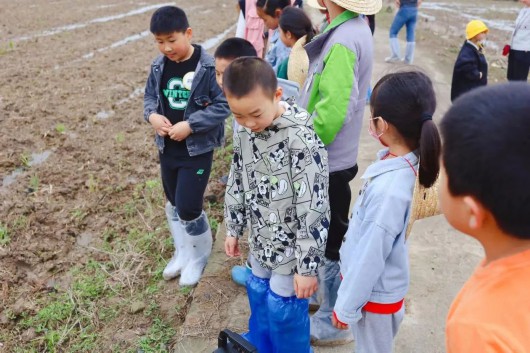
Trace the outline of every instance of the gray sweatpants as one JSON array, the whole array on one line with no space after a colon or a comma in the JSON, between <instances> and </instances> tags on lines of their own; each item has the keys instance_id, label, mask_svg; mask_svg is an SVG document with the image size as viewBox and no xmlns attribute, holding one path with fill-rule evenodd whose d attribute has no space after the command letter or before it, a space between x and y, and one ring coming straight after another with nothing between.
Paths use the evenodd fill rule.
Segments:
<instances>
[{"instance_id":1,"label":"gray sweatpants","mask_svg":"<svg viewBox=\"0 0 530 353\"><path fill-rule=\"evenodd\" d=\"M295 295L294 286L294 275L283 275L277 274L260 266L259 262L251 255L249 255L253 275L260 278L265 279L270 279L270 289L276 294L283 297L290 297Z\"/></svg>"},{"instance_id":2,"label":"gray sweatpants","mask_svg":"<svg viewBox=\"0 0 530 353\"><path fill-rule=\"evenodd\" d=\"M404 304L400 311L394 314L379 314L363 311L361 320L354 325L352 325L352 329L355 339L355 353L389 353L393 352L393 340L397 333L404 316Z\"/></svg>"}]
</instances>

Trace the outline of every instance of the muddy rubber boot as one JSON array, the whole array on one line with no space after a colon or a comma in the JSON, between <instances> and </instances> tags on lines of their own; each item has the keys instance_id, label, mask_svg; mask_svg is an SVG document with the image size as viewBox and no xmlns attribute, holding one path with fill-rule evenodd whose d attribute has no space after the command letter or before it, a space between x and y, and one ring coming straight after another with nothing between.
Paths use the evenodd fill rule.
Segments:
<instances>
[{"instance_id":1,"label":"muddy rubber boot","mask_svg":"<svg viewBox=\"0 0 530 353\"><path fill-rule=\"evenodd\" d=\"M252 343L256 347L258 352L272 352L269 328L269 323L267 301L268 292L270 291L269 284L269 279L264 279L250 274L246 283L247 293L250 308L249 331L242 336Z\"/></svg>"},{"instance_id":2,"label":"muddy rubber boot","mask_svg":"<svg viewBox=\"0 0 530 353\"><path fill-rule=\"evenodd\" d=\"M170 280L178 276L187 262L188 257L185 251L183 251L184 247L184 231L181 224L180 219L174 206L172 206L170 202L166 202L165 210L170 232L171 232L175 249L173 256L166 266L162 275L165 280Z\"/></svg>"},{"instance_id":3,"label":"muddy rubber boot","mask_svg":"<svg viewBox=\"0 0 530 353\"><path fill-rule=\"evenodd\" d=\"M263 352L280 353L309 353L313 352L310 346L310 328L308 306L308 299L299 299L295 296L289 297L282 297L269 290L267 300L268 312L272 350Z\"/></svg>"},{"instance_id":4,"label":"muddy rubber boot","mask_svg":"<svg viewBox=\"0 0 530 353\"><path fill-rule=\"evenodd\" d=\"M212 235L207 216L203 211L199 217L190 221L180 220L184 231L184 250L187 255L187 262L181 273L179 284L182 286L192 286L198 283L199 281L212 249Z\"/></svg>"},{"instance_id":5,"label":"muddy rubber boot","mask_svg":"<svg viewBox=\"0 0 530 353\"><path fill-rule=\"evenodd\" d=\"M412 64L414 59L415 42L407 42L406 46L405 61L406 64Z\"/></svg>"},{"instance_id":6,"label":"muddy rubber boot","mask_svg":"<svg viewBox=\"0 0 530 353\"><path fill-rule=\"evenodd\" d=\"M318 270L319 283L318 294L320 301L320 308L310 319L311 326L310 330L311 336L311 343L316 346L330 346L343 345L353 341L353 335L351 330L339 330L332 325L331 318L337 297L337 292L341 282L340 275L340 269L338 261L332 261L328 259L324 266L320 266Z\"/></svg>"},{"instance_id":7,"label":"muddy rubber boot","mask_svg":"<svg viewBox=\"0 0 530 353\"><path fill-rule=\"evenodd\" d=\"M401 61L400 47L398 38L390 38L390 42L391 56L384 59L388 63L393 63Z\"/></svg>"}]
</instances>

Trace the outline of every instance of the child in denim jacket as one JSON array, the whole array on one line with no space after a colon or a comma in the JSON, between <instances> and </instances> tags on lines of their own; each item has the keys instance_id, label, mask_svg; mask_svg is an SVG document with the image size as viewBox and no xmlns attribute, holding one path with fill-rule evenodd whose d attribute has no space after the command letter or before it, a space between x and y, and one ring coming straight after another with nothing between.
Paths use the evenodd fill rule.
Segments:
<instances>
[{"instance_id":1,"label":"child in denim jacket","mask_svg":"<svg viewBox=\"0 0 530 353\"><path fill-rule=\"evenodd\" d=\"M224 136L224 121L230 114L229 108L221 89L216 82L214 59L200 45L191 45L192 30L189 26L186 15L182 9L172 6L166 6L158 9L151 18L150 29L154 36L161 54L152 63L145 90L144 103L144 119L152 125L156 133L155 139L159 152L163 188L168 201L166 205L166 214L174 242L175 252L163 272L164 279L169 280L181 274L180 285L195 285L199 280L210 253L212 244L212 236L207 217L202 208L204 193L211 169L214 148L221 146Z\"/></svg>"}]
</instances>

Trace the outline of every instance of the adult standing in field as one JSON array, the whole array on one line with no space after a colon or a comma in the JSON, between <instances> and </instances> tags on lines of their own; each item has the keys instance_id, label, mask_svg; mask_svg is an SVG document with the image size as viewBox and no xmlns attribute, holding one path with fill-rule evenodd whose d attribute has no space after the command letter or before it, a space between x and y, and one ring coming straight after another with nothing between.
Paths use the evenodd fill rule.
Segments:
<instances>
[{"instance_id":1,"label":"adult standing in field","mask_svg":"<svg viewBox=\"0 0 530 353\"><path fill-rule=\"evenodd\" d=\"M510 51L509 49L507 79L511 81L527 81L530 67L530 0L518 0L525 5L520 11L515 23L515 28L512 37Z\"/></svg>"},{"instance_id":2,"label":"adult standing in field","mask_svg":"<svg viewBox=\"0 0 530 353\"><path fill-rule=\"evenodd\" d=\"M417 21L418 9L422 2L422 0L395 0L396 5L399 9L394 19L390 29L390 43L391 55L384 60L391 63L403 61L408 64L413 64L415 45L415 30ZM406 41L407 41L404 58L401 57L400 45L399 44L398 35L403 26L406 26Z\"/></svg>"}]
</instances>

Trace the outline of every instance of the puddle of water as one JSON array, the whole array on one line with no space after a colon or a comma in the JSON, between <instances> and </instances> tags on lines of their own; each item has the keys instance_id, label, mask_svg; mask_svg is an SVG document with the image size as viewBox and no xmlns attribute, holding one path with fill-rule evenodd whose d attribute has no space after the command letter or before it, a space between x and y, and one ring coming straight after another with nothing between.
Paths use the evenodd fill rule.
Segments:
<instances>
[{"instance_id":1,"label":"puddle of water","mask_svg":"<svg viewBox=\"0 0 530 353\"><path fill-rule=\"evenodd\" d=\"M174 3L161 3L143 7L129 12L116 15L98 18L92 20L88 22L68 25L58 27L48 30L32 35L23 36L12 39L13 42L25 41L36 38L41 37L49 36L64 32L86 27L91 24L102 23L124 18L127 17L145 13L163 6L174 5Z\"/></svg>"},{"instance_id":2,"label":"puddle of water","mask_svg":"<svg viewBox=\"0 0 530 353\"><path fill-rule=\"evenodd\" d=\"M89 232L82 232L77 238L76 236L76 241L77 245L84 247L85 247L91 244L94 238L94 234Z\"/></svg>"},{"instance_id":3,"label":"puddle of water","mask_svg":"<svg viewBox=\"0 0 530 353\"><path fill-rule=\"evenodd\" d=\"M100 53L106 51L110 49L116 48L127 44L141 39L149 35L150 31L147 30L140 33L125 38L119 41L113 43L109 46L97 49L96 52L95 52L91 52L82 56L82 59L89 59L95 56L95 53Z\"/></svg>"},{"instance_id":4,"label":"puddle of water","mask_svg":"<svg viewBox=\"0 0 530 353\"><path fill-rule=\"evenodd\" d=\"M48 150L45 151L41 153L32 153L31 155L31 159L28 164L30 165L28 166L33 166L38 165L42 163L50 156L52 152Z\"/></svg>"},{"instance_id":5,"label":"puddle of water","mask_svg":"<svg viewBox=\"0 0 530 353\"><path fill-rule=\"evenodd\" d=\"M31 159L28 163L29 166L34 166L38 165L42 163L50 156L52 152L48 150L40 153L31 153ZM6 187L14 183L17 177L25 171L21 168L17 168L10 174L4 177L2 181L2 187Z\"/></svg>"},{"instance_id":6,"label":"puddle of water","mask_svg":"<svg viewBox=\"0 0 530 353\"><path fill-rule=\"evenodd\" d=\"M96 118L102 120L103 120L107 119L115 114L115 112L111 110L112 111L101 111L97 113Z\"/></svg>"},{"instance_id":7,"label":"puddle of water","mask_svg":"<svg viewBox=\"0 0 530 353\"><path fill-rule=\"evenodd\" d=\"M216 36L209 39L202 43L201 44L202 47L206 50L208 50L212 48L223 40L226 35L230 32L234 30L237 24L234 24L223 32Z\"/></svg>"},{"instance_id":8,"label":"puddle of water","mask_svg":"<svg viewBox=\"0 0 530 353\"><path fill-rule=\"evenodd\" d=\"M21 174L22 174L23 170L21 169L16 169L16 170L11 173L11 174L4 177L2 183L2 187L6 187L14 183L15 179Z\"/></svg>"}]
</instances>

